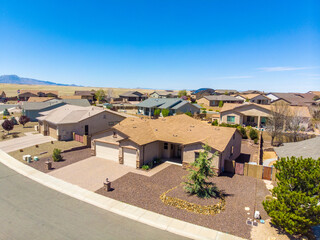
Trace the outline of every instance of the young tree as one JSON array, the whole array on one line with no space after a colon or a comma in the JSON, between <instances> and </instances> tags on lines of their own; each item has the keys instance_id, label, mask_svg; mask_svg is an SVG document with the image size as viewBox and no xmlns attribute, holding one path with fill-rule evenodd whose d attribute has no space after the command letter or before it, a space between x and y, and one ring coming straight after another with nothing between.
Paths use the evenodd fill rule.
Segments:
<instances>
[{"instance_id":1,"label":"young tree","mask_svg":"<svg viewBox=\"0 0 320 240\"><path fill-rule=\"evenodd\" d=\"M170 111L168 110L170 109L162 109L162 111L161 112L163 117L167 117L168 116Z\"/></svg>"},{"instance_id":2,"label":"young tree","mask_svg":"<svg viewBox=\"0 0 320 240\"><path fill-rule=\"evenodd\" d=\"M223 101L219 101L219 108L222 108L224 104Z\"/></svg>"},{"instance_id":3,"label":"young tree","mask_svg":"<svg viewBox=\"0 0 320 240\"><path fill-rule=\"evenodd\" d=\"M215 184L207 181L209 177L213 177L217 174L211 168L212 161L215 156L217 156L217 152L211 156L209 156L211 149L207 144L203 146L204 151L199 153L199 157L192 163L190 168L188 169L189 173L187 177L187 181L183 183L186 185L184 187L185 191L191 194L195 194L201 198L208 198L215 197L219 196L219 191Z\"/></svg>"},{"instance_id":4,"label":"young tree","mask_svg":"<svg viewBox=\"0 0 320 240\"><path fill-rule=\"evenodd\" d=\"M21 117L20 115L19 122L19 123L23 125L23 127L26 126L24 125L30 121L30 118L24 115L22 115Z\"/></svg>"},{"instance_id":5,"label":"young tree","mask_svg":"<svg viewBox=\"0 0 320 240\"><path fill-rule=\"evenodd\" d=\"M95 92L95 96L98 101L99 104L103 99L104 101L105 95L105 93L103 89L99 89L99 90Z\"/></svg>"},{"instance_id":6,"label":"young tree","mask_svg":"<svg viewBox=\"0 0 320 240\"><path fill-rule=\"evenodd\" d=\"M180 90L178 93L178 97L180 98L184 96L187 96L187 91L185 90Z\"/></svg>"},{"instance_id":7,"label":"young tree","mask_svg":"<svg viewBox=\"0 0 320 240\"><path fill-rule=\"evenodd\" d=\"M61 151L60 149L56 149L56 147L53 151L53 153L52 157L54 162L58 162L62 160Z\"/></svg>"},{"instance_id":8,"label":"young tree","mask_svg":"<svg viewBox=\"0 0 320 240\"><path fill-rule=\"evenodd\" d=\"M300 131L304 128L303 124L304 125L308 123L306 119L303 116L301 112L302 111L295 111L291 112L288 118L287 123L287 129L291 131L293 135L293 139L295 143L296 142L299 131Z\"/></svg>"},{"instance_id":9,"label":"young tree","mask_svg":"<svg viewBox=\"0 0 320 240\"><path fill-rule=\"evenodd\" d=\"M154 111L154 115L155 117L159 117L160 113L160 109L155 109Z\"/></svg>"},{"instance_id":10,"label":"young tree","mask_svg":"<svg viewBox=\"0 0 320 240\"><path fill-rule=\"evenodd\" d=\"M288 116L288 104L280 103L276 103L272 105L271 104L271 109L268 119L267 117L266 127L267 133L268 131L271 136L271 145L275 144L274 143L274 139L282 134L283 131L285 127Z\"/></svg>"},{"instance_id":11,"label":"young tree","mask_svg":"<svg viewBox=\"0 0 320 240\"><path fill-rule=\"evenodd\" d=\"M5 108L3 112L3 116L10 116L10 114L7 108Z\"/></svg>"},{"instance_id":12,"label":"young tree","mask_svg":"<svg viewBox=\"0 0 320 240\"><path fill-rule=\"evenodd\" d=\"M272 193L274 199L264 201L263 205L266 211L271 218L272 223L280 227L290 234L303 234L308 232L312 226L320 224L320 158L317 160L310 158L300 158L292 157L290 158L283 158L277 161L274 166L277 171L276 177L277 179L277 186L273 188Z\"/></svg>"},{"instance_id":13,"label":"young tree","mask_svg":"<svg viewBox=\"0 0 320 240\"><path fill-rule=\"evenodd\" d=\"M7 131L8 131L8 135L9 133L9 131L13 130L14 126L13 122L10 120L6 119L2 124L3 129Z\"/></svg>"},{"instance_id":14,"label":"young tree","mask_svg":"<svg viewBox=\"0 0 320 240\"><path fill-rule=\"evenodd\" d=\"M253 139L258 139L258 134L257 130L256 130L252 128L251 128L249 132L250 139L255 140Z\"/></svg>"}]
</instances>

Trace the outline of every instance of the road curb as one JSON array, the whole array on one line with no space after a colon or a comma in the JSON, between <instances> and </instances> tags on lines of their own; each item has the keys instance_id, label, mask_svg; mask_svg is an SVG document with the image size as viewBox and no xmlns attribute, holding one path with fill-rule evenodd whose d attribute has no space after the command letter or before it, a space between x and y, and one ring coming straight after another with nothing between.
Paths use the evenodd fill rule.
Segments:
<instances>
[{"instance_id":1,"label":"road curb","mask_svg":"<svg viewBox=\"0 0 320 240\"><path fill-rule=\"evenodd\" d=\"M0 151L0 162L10 168L22 175L35 181L45 186L69 196L90 204L103 209L136 221L155 227L159 229L168 231L173 233L179 235L193 239L202 240L218 240L222 239L235 240L242 240L242 238L193 224L159 214L109 198L64 181L39 171L17 160L1 150Z\"/></svg>"}]
</instances>

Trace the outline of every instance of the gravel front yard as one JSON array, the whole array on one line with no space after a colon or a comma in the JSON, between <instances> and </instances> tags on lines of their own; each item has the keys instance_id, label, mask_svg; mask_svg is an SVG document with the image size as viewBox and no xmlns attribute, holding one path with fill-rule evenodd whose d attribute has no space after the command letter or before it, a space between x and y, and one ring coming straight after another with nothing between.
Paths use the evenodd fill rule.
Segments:
<instances>
[{"instance_id":1,"label":"gravel front yard","mask_svg":"<svg viewBox=\"0 0 320 240\"><path fill-rule=\"evenodd\" d=\"M251 226L246 225L246 219L253 216L255 204L260 212L263 219L267 219L267 215L264 211L261 202L269 192L266 188L263 181L248 177L236 175L232 176L222 176L214 178L214 181L220 190L224 190L227 195L226 200L226 210L214 216L209 216L192 213L169 206L165 205L159 198L162 193L180 184L183 176L187 175L187 171L182 169L180 166L173 165L166 168L160 172L150 177L145 176L133 173L129 173L118 179L112 183L113 191L107 192L102 188L96 191L97 193L155 212L171 217L231 234L241 237L250 238ZM249 207L251 211L245 211L245 207Z\"/></svg>"}]
</instances>

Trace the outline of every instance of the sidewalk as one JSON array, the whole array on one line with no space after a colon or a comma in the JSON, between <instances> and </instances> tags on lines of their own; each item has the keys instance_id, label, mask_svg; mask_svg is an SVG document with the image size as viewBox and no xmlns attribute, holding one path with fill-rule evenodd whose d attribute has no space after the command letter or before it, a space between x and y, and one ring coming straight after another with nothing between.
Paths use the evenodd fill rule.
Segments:
<instances>
[{"instance_id":1,"label":"sidewalk","mask_svg":"<svg viewBox=\"0 0 320 240\"><path fill-rule=\"evenodd\" d=\"M0 150L0 162L19 173L37 182L55 190L95 206L134 220L151 226L177 234L186 237L194 239L223 240L237 240L244 239L238 237L189 223L172 218L140 208L109 198L103 196L56 178L48 175L37 170L22 163Z\"/></svg>"}]
</instances>

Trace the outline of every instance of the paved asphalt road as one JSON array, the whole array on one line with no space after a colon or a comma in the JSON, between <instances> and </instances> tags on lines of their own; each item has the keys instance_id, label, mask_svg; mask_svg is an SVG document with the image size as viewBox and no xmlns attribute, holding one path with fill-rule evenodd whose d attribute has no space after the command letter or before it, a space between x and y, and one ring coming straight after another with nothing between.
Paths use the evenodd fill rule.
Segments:
<instances>
[{"instance_id":1,"label":"paved asphalt road","mask_svg":"<svg viewBox=\"0 0 320 240\"><path fill-rule=\"evenodd\" d=\"M0 240L23 240L27 239L38 240L48 240L55 239L59 240L70 239L80 240L115 239L186 239L181 237L117 215L72 198L41 185L17 173L0 163Z\"/></svg>"}]
</instances>

